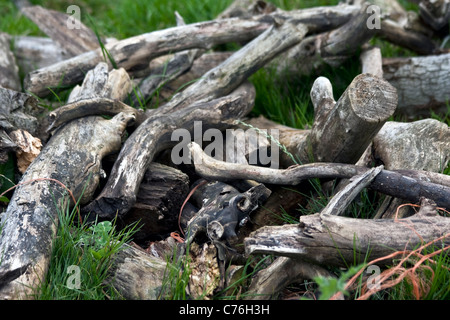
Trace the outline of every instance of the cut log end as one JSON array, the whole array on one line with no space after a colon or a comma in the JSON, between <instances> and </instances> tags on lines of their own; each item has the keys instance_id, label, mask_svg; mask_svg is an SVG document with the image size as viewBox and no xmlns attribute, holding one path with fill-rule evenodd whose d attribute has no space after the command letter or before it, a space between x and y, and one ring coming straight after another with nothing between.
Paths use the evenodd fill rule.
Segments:
<instances>
[{"instance_id":1,"label":"cut log end","mask_svg":"<svg viewBox=\"0 0 450 320\"><path fill-rule=\"evenodd\" d=\"M352 103L352 107L356 115L368 122L381 122L392 116L396 108L398 99L396 89L386 81L370 74L359 74L354 80L349 89L349 98Z\"/></svg>"}]
</instances>

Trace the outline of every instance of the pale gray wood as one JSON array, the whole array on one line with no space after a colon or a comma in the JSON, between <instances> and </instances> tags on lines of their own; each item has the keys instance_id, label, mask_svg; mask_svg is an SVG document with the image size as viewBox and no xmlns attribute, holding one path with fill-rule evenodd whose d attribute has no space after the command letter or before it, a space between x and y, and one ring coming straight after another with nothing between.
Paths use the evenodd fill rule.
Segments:
<instances>
[{"instance_id":1,"label":"pale gray wood","mask_svg":"<svg viewBox=\"0 0 450 320\"><path fill-rule=\"evenodd\" d=\"M397 251L410 250L448 234L450 219L437 214L435 204L426 199L422 199L420 212L411 217L397 220L385 219L360 219L318 214L301 217L299 224L264 227L256 231L244 241L247 254L271 254L305 260L321 265L344 267L354 263L360 263L383 257ZM447 237L436 243L437 246L448 246L450 241ZM392 263L392 259L376 262L380 265Z\"/></svg>"},{"instance_id":2,"label":"pale gray wood","mask_svg":"<svg viewBox=\"0 0 450 320\"><path fill-rule=\"evenodd\" d=\"M70 122L58 129L29 167L21 179L8 206L7 211L1 215L2 232L0 236L0 252L2 259L0 267L0 298L5 299L33 299L34 295L44 279L48 269L53 240L56 234L58 223L58 210L64 210L65 205L73 205L76 200L85 203L91 199L98 185L100 178L104 173L101 167L102 160L106 155L119 151L121 146L121 136L129 122L135 117L131 114L119 113L110 120L97 116L93 116L77 119ZM107 83L101 82L100 86L94 86L100 94ZM68 197L67 188L71 191L74 198ZM95 78L94 73L89 76ZM77 98L74 94L72 100Z\"/></svg>"},{"instance_id":3,"label":"pale gray wood","mask_svg":"<svg viewBox=\"0 0 450 320\"><path fill-rule=\"evenodd\" d=\"M229 95L207 102L193 104L181 110L166 115L152 116L148 118L130 135L122 148L111 172L110 177L102 191L96 199L82 210L86 212L92 212L103 218L113 218L117 215L124 216L135 202L138 189L144 174L149 165L153 160L156 153L163 150L174 146L178 142L170 140L174 129L185 128L192 133L194 129L194 121L202 121L205 130L209 127L223 129L227 127L230 120L238 119L246 115L252 109L255 94L253 85L245 83Z\"/></svg>"},{"instance_id":4,"label":"pale gray wood","mask_svg":"<svg viewBox=\"0 0 450 320\"><path fill-rule=\"evenodd\" d=\"M238 86L256 71L262 67L280 53L297 43L301 41L307 32L307 27L301 24L296 26L292 22L288 21L280 25L273 26L255 39L239 50L218 66L210 70L196 82L183 91L175 95L169 102L155 110L147 110L150 115L167 113L175 111L196 101L208 101L222 96L228 94Z\"/></svg>"},{"instance_id":5,"label":"pale gray wood","mask_svg":"<svg viewBox=\"0 0 450 320\"><path fill-rule=\"evenodd\" d=\"M229 163L217 160L205 154L198 144L191 142L189 146L194 162L196 172L204 178L225 181L240 179L249 180L254 180L262 183L266 183L288 185L296 185L307 179L318 178L328 179L341 178L349 178L367 171L369 168L349 164L335 163L314 163L302 165L292 166L286 169L276 169L260 167L234 163ZM446 208L450 208L450 189L447 185L449 180L448 176L441 174L427 175L423 175L418 172L406 170L396 171L382 170L376 177L370 185L370 189L389 195L402 198L411 201L416 202L422 197L426 197L432 199L440 206ZM439 184L439 178L448 182L445 184ZM431 183L430 178L436 178Z\"/></svg>"},{"instance_id":6,"label":"pale gray wood","mask_svg":"<svg viewBox=\"0 0 450 320\"><path fill-rule=\"evenodd\" d=\"M126 300L155 300L163 298L163 281L167 266L166 260L154 257L132 246L125 244L123 248L113 258L113 266L108 272L107 284L111 284Z\"/></svg>"},{"instance_id":7,"label":"pale gray wood","mask_svg":"<svg viewBox=\"0 0 450 320\"><path fill-rule=\"evenodd\" d=\"M444 115L447 111L447 104L450 99L450 53L445 54L425 56L423 57L399 58L391 58L383 60L383 64L384 78L396 88L398 93L398 104L397 113L405 115L409 117L422 116L430 116L430 110Z\"/></svg>"},{"instance_id":8,"label":"pale gray wood","mask_svg":"<svg viewBox=\"0 0 450 320\"><path fill-rule=\"evenodd\" d=\"M298 23L304 23L311 32L321 30L328 30L344 23L358 12L358 6L341 6L312 8L285 13L261 16L253 19L245 19L233 18L202 22L147 33L105 45L106 49L119 66L128 70L137 65L148 62L158 56L193 48L199 48L208 49L214 45L232 42L250 41L272 26L277 21L292 19ZM96 66L99 62L103 61L103 55L101 50L97 49L47 67L39 69L28 74L24 82L25 88L39 96L43 96L49 93L46 87L54 87L61 83L63 86L76 84L82 80L85 73Z\"/></svg>"},{"instance_id":9,"label":"pale gray wood","mask_svg":"<svg viewBox=\"0 0 450 320\"><path fill-rule=\"evenodd\" d=\"M77 27L72 29L68 28L68 19L75 19L73 15L69 15L65 13L44 8L38 5L33 6L22 7L21 12L31 20L45 33L63 49L69 56L74 56L96 49L100 47L97 37L94 32L77 19Z\"/></svg>"},{"instance_id":10,"label":"pale gray wood","mask_svg":"<svg viewBox=\"0 0 450 320\"><path fill-rule=\"evenodd\" d=\"M321 113L320 117L316 117L315 121L307 138L304 143L298 146L295 154L300 160L300 164L313 161L322 162L354 163L359 159L382 126L395 111L397 102L397 94L395 88L386 81L369 74L361 74L356 76L336 104L329 102L329 111Z\"/></svg>"},{"instance_id":11,"label":"pale gray wood","mask_svg":"<svg viewBox=\"0 0 450 320\"><path fill-rule=\"evenodd\" d=\"M0 32L0 87L2 87L18 91L21 91L21 83L19 77L19 70L17 65L16 60L10 48L10 37L7 33Z\"/></svg>"}]
</instances>

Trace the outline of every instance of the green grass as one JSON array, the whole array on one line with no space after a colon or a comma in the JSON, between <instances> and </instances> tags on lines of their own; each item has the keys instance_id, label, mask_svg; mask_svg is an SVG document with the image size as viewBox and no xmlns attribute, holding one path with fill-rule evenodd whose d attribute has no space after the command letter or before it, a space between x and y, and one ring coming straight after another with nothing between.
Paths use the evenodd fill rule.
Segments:
<instances>
[{"instance_id":1,"label":"green grass","mask_svg":"<svg viewBox=\"0 0 450 320\"><path fill-rule=\"evenodd\" d=\"M68 205L58 205L58 219L59 217L57 232L53 245L48 273L35 296L40 300L89 300L122 299L121 295L115 290L113 286L107 283L108 274L113 262L112 258L131 238L134 232L134 225L118 231L114 224L109 221L90 223L80 223L77 208L70 209Z\"/></svg>"},{"instance_id":2,"label":"green grass","mask_svg":"<svg viewBox=\"0 0 450 320\"><path fill-rule=\"evenodd\" d=\"M80 245L80 240L93 232L88 225L77 225L74 220L75 212L66 208L59 213L60 223L53 251L49 275L38 296L39 299L117 299L121 297L111 288L104 285L106 274L114 248L104 256L93 254L98 251L85 245ZM81 21L96 31L98 38L111 37L121 39L176 25L174 12L178 11L187 23L191 23L213 19L230 4L232 0L215 1L211 0L190 0L181 2L177 0L119 0L115 1L91 0L79 0L74 3L81 8ZM319 73L301 77L289 73L280 78L272 69L262 69L255 73L250 79L255 86L257 94L252 115L263 115L279 123L297 128L306 128L312 124L314 113L309 96L311 87L317 76L325 76L331 80L336 101L356 75L360 73L359 58L359 52L355 52L354 56L337 68L326 67ZM15 35L24 35L45 36L30 20L20 14L11 0L0 0L0 31ZM187 299L185 290L190 272L189 260L180 260L169 264L165 281L165 299ZM448 259L445 255L438 257L439 266L429 265L434 271L431 288L426 298L435 299L449 298L449 274L442 266L450 267ZM307 207L299 207L300 214L309 214L319 212L329 201L329 194L323 191L319 179L311 180L311 194L303 195L310 199ZM370 218L379 203L380 199L365 191L361 196L349 209L349 216L357 218ZM284 10L325 5L335 5L339 1L315 0L274 0L274 4ZM375 37L370 43L380 47L383 57L409 56L416 55L407 50L388 43ZM237 294L236 290L245 290L247 281L252 275L253 269L246 265L242 277L237 280L234 287L227 288L215 298L235 298ZM398 286L375 296L374 299L411 299L411 287L405 282ZM61 88L55 90L54 95L46 100L40 100L41 105L49 109L63 105L69 91ZM67 288L68 268L73 265L81 266L81 287L78 291ZM65 12L68 5L67 1L51 0L32 0L32 4L38 4L48 8ZM116 241L125 241L129 235L110 231L110 239ZM448 113L444 115L433 114L432 117L450 125L450 103ZM285 211L281 213L282 223L295 223L299 219L291 217ZM399 1L407 10L417 10L417 5L405 0ZM237 44L219 47L229 49L235 49L239 47ZM442 171L450 175L450 165ZM423 273L424 277L431 280L431 274ZM0 174L11 177L4 169ZM256 262L257 268L262 266Z\"/></svg>"}]
</instances>

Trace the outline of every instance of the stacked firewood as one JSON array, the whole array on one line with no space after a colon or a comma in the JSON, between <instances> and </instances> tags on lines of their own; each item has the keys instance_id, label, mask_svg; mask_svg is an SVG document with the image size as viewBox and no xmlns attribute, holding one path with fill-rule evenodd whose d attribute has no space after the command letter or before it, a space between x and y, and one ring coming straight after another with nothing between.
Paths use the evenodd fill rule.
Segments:
<instances>
[{"instance_id":1,"label":"stacked firewood","mask_svg":"<svg viewBox=\"0 0 450 320\"><path fill-rule=\"evenodd\" d=\"M225 287L229 282L227 268L234 269L251 255L272 254L281 256L254 279L250 289L254 297L268 298L291 282L329 274L323 266L345 266L356 257L376 258L444 236L449 228L449 220L437 214L436 207L450 209L450 177L441 173L450 160L450 129L442 122L428 118L432 112L445 115L450 97L450 52L441 45L448 38L450 6L446 0L419 1L419 15L404 10L395 0L376 1L376 5L356 0L333 6L283 11L263 1L237 0L215 20L188 24L176 13L177 26L124 39L100 39L78 20L76 29L68 27L68 15L19 1L21 12L35 22L50 38L0 35L0 73L1 137L0 161L7 162L9 152L16 152L21 178L7 208L1 215L0 254L0 297L6 299L27 298L40 283L48 270L52 241L56 234L57 204L63 202L72 207L78 199L85 219L116 220L123 226L140 220L141 227L135 236L136 243L154 242L142 250L130 245L117 256L111 278L114 286L128 299L153 299L159 296L166 263L164 255L177 246L187 246L195 267L188 290L193 297ZM313 126L307 130L289 128L263 118L248 119L257 93L248 78L261 68L274 67L280 74L294 76L319 74L323 66L337 67L360 50L361 71L336 100L331 83L326 77L318 77L311 87L311 98L315 114ZM312 178L339 179L338 187L327 207L317 214L301 217L298 224L275 226L269 211L277 211L280 205L294 207L301 199L279 187L284 185L297 186ZM343 217L348 206L364 188L387 195L383 204L372 221ZM383 58L379 48L368 45L374 35L417 53L415 57ZM233 131L234 139L249 126L254 129L244 133L256 134L256 145L229 144L225 141L202 145L208 133L220 140L220 132ZM45 99L54 88L71 88L70 96L63 106L51 111L39 108L37 98ZM262 147L280 156L264 166L253 163L253 154L262 154ZM232 42L242 44L237 52L213 52L215 46ZM423 204L422 209L416 214L398 206L407 202ZM411 122L387 121L395 114L415 119L419 116L427 119ZM169 235L175 231L184 236L186 242L177 245ZM152 95L159 90L161 106L152 109ZM174 161L173 152L177 147L184 154L181 162ZM18 75L18 66L27 73L22 84ZM275 129L278 139L265 133ZM179 140L185 134L194 139ZM223 158L230 153L239 156Z\"/></svg>"}]
</instances>

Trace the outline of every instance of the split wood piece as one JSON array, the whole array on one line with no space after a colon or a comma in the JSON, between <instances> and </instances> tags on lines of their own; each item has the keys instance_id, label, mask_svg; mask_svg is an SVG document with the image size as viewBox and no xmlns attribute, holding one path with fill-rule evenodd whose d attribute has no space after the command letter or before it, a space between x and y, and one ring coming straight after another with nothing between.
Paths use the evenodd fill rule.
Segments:
<instances>
[{"instance_id":1,"label":"split wood piece","mask_svg":"<svg viewBox=\"0 0 450 320\"><path fill-rule=\"evenodd\" d=\"M75 56L83 53L89 51L99 48L99 43L97 37L93 31L87 27L79 20L75 18L76 14L70 15L57 11L44 8L38 5L34 6L29 6L22 8L21 12L31 20L46 34L71 56ZM76 13L77 9L73 9L70 13ZM71 9L69 5L68 10Z\"/></svg>"},{"instance_id":2,"label":"split wood piece","mask_svg":"<svg viewBox=\"0 0 450 320\"><path fill-rule=\"evenodd\" d=\"M153 70L146 78L139 83L138 88L132 93L127 101L128 101L131 106L137 107L141 105L145 106L148 100L156 90L157 90L165 83L177 78L180 75L190 69L195 59L202 54L202 50L194 49L182 51L177 53L169 60ZM182 17L176 11L175 14L177 22L177 26L182 26L186 25Z\"/></svg>"},{"instance_id":3,"label":"split wood piece","mask_svg":"<svg viewBox=\"0 0 450 320\"><path fill-rule=\"evenodd\" d=\"M346 6L323 7L307 9L290 12L280 16L264 15L254 19L245 19L233 18L202 22L161 30L140 35L105 45L105 48L116 62L118 66L128 70L137 65L148 62L158 56L193 48L208 49L215 45L232 42L245 42L253 39L273 25L276 19L285 20L291 17L298 23L304 22L310 31L331 29L346 22L352 16L356 14L357 6ZM39 96L50 94L48 87L69 86L80 82L86 72L93 68L104 59L102 51L97 49L47 67L39 69L28 74L24 82L25 89Z\"/></svg>"},{"instance_id":4,"label":"split wood piece","mask_svg":"<svg viewBox=\"0 0 450 320\"><path fill-rule=\"evenodd\" d=\"M438 53L439 49L437 45L427 36L423 34L411 30L407 30L403 27L394 21L387 19L382 19L381 21L380 28L378 34L384 39L394 44L408 49L417 53L421 55L427 55L434 54Z\"/></svg>"},{"instance_id":5,"label":"split wood piece","mask_svg":"<svg viewBox=\"0 0 450 320\"><path fill-rule=\"evenodd\" d=\"M75 86L71 92L68 100L72 103L82 100L98 98L105 98L122 101L126 98L132 89L132 82L127 72L123 68L115 69L108 71L108 65L104 62L100 62L91 70L87 72L81 86Z\"/></svg>"},{"instance_id":6,"label":"split wood piece","mask_svg":"<svg viewBox=\"0 0 450 320\"><path fill-rule=\"evenodd\" d=\"M206 53L195 59L190 69L176 78L160 87L156 98L149 102L149 106L154 107L160 106L169 101L176 93L199 80L203 75L223 62L230 57L234 52L212 52ZM163 64L163 62L158 62L155 67L156 68ZM151 68L155 60L160 60L155 58L150 64Z\"/></svg>"},{"instance_id":7,"label":"split wood piece","mask_svg":"<svg viewBox=\"0 0 450 320\"><path fill-rule=\"evenodd\" d=\"M17 146L16 152L15 152L17 160L17 167L20 173L24 174L26 170L29 166L39 154L43 145L42 144L40 139L32 136L29 132L21 129L13 131L9 134L12 140Z\"/></svg>"},{"instance_id":8,"label":"split wood piece","mask_svg":"<svg viewBox=\"0 0 450 320\"><path fill-rule=\"evenodd\" d=\"M100 218L113 219L117 214L121 217L126 214L136 201L136 195L145 172L157 153L163 150L177 145L177 141L173 141L172 135L174 130L183 128L193 133L194 121L202 121L203 129L211 128L224 129L231 120L238 119L250 112L254 102L255 92L253 85L245 83L229 95L209 102L193 104L176 112L166 115L150 117L141 124L127 139L113 167L108 180L100 195L82 211L91 212L97 214ZM187 141L180 141L181 146L186 147Z\"/></svg>"},{"instance_id":9,"label":"split wood piece","mask_svg":"<svg viewBox=\"0 0 450 320\"><path fill-rule=\"evenodd\" d=\"M202 48L207 49L213 45L241 40L249 40L255 37L268 28L269 24L252 21L233 19L190 24L185 26L175 27L140 35L116 42L104 47L119 66L127 70L137 65L147 62L156 57L167 53L180 51L192 48ZM104 59L102 51L99 49L87 52L56 64L29 73L24 81L26 89L41 97L49 93L47 87L53 87L59 84L64 86L74 84L82 80L84 74Z\"/></svg>"},{"instance_id":10,"label":"split wood piece","mask_svg":"<svg viewBox=\"0 0 450 320\"><path fill-rule=\"evenodd\" d=\"M38 106L38 101L32 95L0 87L0 127L4 129L7 133L19 129L27 130L31 135L36 135L38 127L38 122L37 117L41 111Z\"/></svg>"},{"instance_id":11,"label":"split wood piece","mask_svg":"<svg viewBox=\"0 0 450 320\"><path fill-rule=\"evenodd\" d=\"M49 141L38 156L27 169L13 195L6 212L2 214L2 231L0 239L0 249L2 260L0 267L0 298L5 299L32 299L35 291L42 282L47 272L53 239L56 233L58 222L58 207L67 204L67 190L54 181L58 181L70 190L76 200L80 199L81 203L85 202L91 198L98 184L101 168L101 159L106 155L119 150L121 145L121 135L132 116L121 113L109 120L94 116L75 120L69 123L55 135ZM51 178L55 180L46 181Z\"/></svg>"},{"instance_id":12,"label":"split wood piece","mask_svg":"<svg viewBox=\"0 0 450 320\"><path fill-rule=\"evenodd\" d=\"M85 100L78 100L77 102L69 103L50 112L48 116L49 118L49 125L46 131L51 132L65 123L75 119L91 115L106 115L113 116L121 112L134 115L135 119L135 124L138 125L145 120L145 116L142 111L135 109L120 101L107 98L93 98Z\"/></svg>"},{"instance_id":13,"label":"split wood piece","mask_svg":"<svg viewBox=\"0 0 450 320\"><path fill-rule=\"evenodd\" d=\"M325 81L315 82L311 91L311 96L314 103L319 106L315 108L316 117L313 126L304 143L298 146L297 152L293 155L299 158L301 164L313 161L322 162L355 163L360 158L373 138L390 116L394 114L397 103L397 94L395 88L383 79L367 74L357 75L335 105L332 99L332 93L330 85L323 84ZM325 111L321 110L325 105Z\"/></svg>"},{"instance_id":14,"label":"split wood piece","mask_svg":"<svg viewBox=\"0 0 450 320\"><path fill-rule=\"evenodd\" d=\"M435 173L440 172L447 167L450 157L450 129L445 123L432 119L425 119L409 123L391 122L387 122L379 132L373 141L372 154L373 158L381 160L386 168L390 170L399 169L423 170L424 172ZM388 196L384 201L382 206L375 216L377 218L382 218L404 217L413 213L412 208L406 206L397 211L397 207L405 202L400 199L394 199Z\"/></svg>"},{"instance_id":15,"label":"split wood piece","mask_svg":"<svg viewBox=\"0 0 450 320\"><path fill-rule=\"evenodd\" d=\"M113 266L108 272L108 276L105 282L113 286L121 295L124 299L131 300L157 300L162 298L163 282L167 266L166 261L163 259L156 258L138 249L127 244L124 244L122 249L112 257Z\"/></svg>"},{"instance_id":16,"label":"split wood piece","mask_svg":"<svg viewBox=\"0 0 450 320\"><path fill-rule=\"evenodd\" d=\"M350 56L362 45L375 35L376 30L367 28L367 21L370 15L366 10L367 6L366 4L352 19L345 24L329 32L310 36L306 38L301 42L276 59L277 69L280 73L287 71L301 74L308 75L313 71L321 68L324 64L328 64L334 67L338 66Z\"/></svg>"},{"instance_id":17,"label":"split wood piece","mask_svg":"<svg viewBox=\"0 0 450 320\"><path fill-rule=\"evenodd\" d=\"M273 295L278 293L287 286L295 282L301 282L304 280L311 280L315 277L321 276L326 277L334 277L331 273L321 266L315 265L302 260L292 259L288 257L277 257L274 262L272 262L270 266L258 272L256 276L252 280L250 287L245 296L245 300L265 300L270 299Z\"/></svg>"},{"instance_id":18,"label":"split wood piece","mask_svg":"<svg viewBox=\"0 0 450 320\"><path fill-rule=\"evenodd\" d=\"M435 244L439 247L449 245L450 241L448 232L450 225L450 219L437 215L435 203L427 199L421 199L421 209L414 216L402 219L359 219L319 214L301 216L299 224L265 227L261 228L253 233L244 243L247 254L271 254L291 257L322 265L344 267L349 264L360 263L387 256L396 251L411 250L419 246L444 236L446 237ZM377 262L379 265L392 263L391 259Z\"/></svg>"},{"instance_id":19,"label":"split wood piece","mask_svg":"<svg viewBox=\"0 0 450 320\"><path fill-rule=\"evenodd\" d=\"M324 209L322 209L321 214L336 215L344 215L347 208L355 198L362 190L370 185L375 178L381 171L383 167L381 165L380 167L372 168L361 174L353 177L348 182L340 191L335 194Z\"/></svg>"},{"instance_id":20,"label":"split wood piece","mask_svg":"<svg viewBox=\"0 0 450 320\"><path fill-rule=\"evenodd\" d=\"M19 76L19 70L14 56L10 49L10 37L7 33L0 32L0 87L8 88L17 91L21 91L21 84Z\"/></svg>"},{"instance_id":21,"label":"split wood piece","mask_svg":"<svg viewBox=\"0 0 450 320\"><path fill-rule=\"evenodd\" d=\"M136 202L121 222L125 225L129 225L136 222L139 228L133 236L134 241L159 238L163 235L178 229L178 219L181 207L189 192L189 177L180 170L168 166L157 163L151 163L145 174L138 191Z\"/></svg>"},{"instance_id":22,"label":"split wood piece","mask_svg":"<svg viewBox=\"0 0 450 320\"><path fill-rule=\"evenodd\" d=\"M0 238L0 252L3 258L0 268L0 297L6 299L32 299L35 291L42 282L47 273L53 240L55 236L58 224L58 210L67 205L74 205L75 200L82 204L91 200L97 188L101 175L105 174L101 167L102 159L107 155L119 151L121 146L121 137L127 125L134 117L130 114L119 113L109 121L95 115L71 121L57 131L45 146L39 155L28 168L15 191L6 211L2 216L2 232ZM103 90L103 86L95 86L100 94ZM67 197L67 189L71 190L72 199ZM76 100L77 96L71 94L71 99Z\"/></svg>"},{"instance_id":23,"label":"split wood piece","mask_svg":"<svg viewBox=\"0 0 450 320\"><path fill-rule=\"evenodd\" d=\"M368 48L361 53L360 57L362 68L362 73L368 73L378 77L383 78L382 57L380 48L376 47L372 48Z\"/></svg>"},{"instance_id":24,"label":"split wood piece","mask_svg":"<svg viewBox=\"0 0 450 320\"><path fill-rule=\"evenodd\" d=\"M434 1L428 0L424 0L419 2L419 10L421 18L429 25L435 30L438 31L444 28L449 23L450 17L450 3L446 0L440 0Z\"/></svg>"},{"instance_id":25,"label":"split wood piece","mask_svg":"<svg viewBox=\"0 0 450 320\"><path fill-rule=\"evenodd\" d=\"M450 53L446 54L422 57L400 58L395 58L383 59L383 65L384 77L388 81L397 89L398 95L398 104L397 113L405 115L409 117L416 117L421 115L429 116L431 111L445 115L447 108L446 104L450 99Z\"/></svg>"},{"instance_id":26,"label":"split wood piece","mask_svg":"<svg viewBox=\"0 0 450 320\"><path fill-rule=\"evenodd\" d=\"M331 163L315 163L303 165L292 166L286 169L275 169L239 164L223 162L215 159L205 154L198 144L192 141L189 145L189 149L194 162L196 172L205 179L227 181L241 179L254 180L258 182L265 183L287 185L297 185L303 180L315 178L329 179L340 178L350 178L370 169L349 164ZM439 207L450 208L450 188L446 186L424 180L419 179L425 177L418 175L414 179L413 173L406 175L409 170L395 171L382 170L371 183L369 187L373 190L389 195L405 199L416 203L421 197L425 197L435 201ZM441 179L448 181L448 177L442 174L435 174L426 176L428 178L443 176Z\"/></svg>"},{"instance_id":27,"label":"split wood piece","mask_svg":"<svg viewBox=\"0 0 450 320\"><path fill-rule=\"evenodd\" d=\"M288 20L281 25L276 24L255 39L239 50L218 66L208 72L196 82L183 91L175 95L169 102L155 110L151 109L146 112L149 114L166 114L180 109L196 101L208 101L228 94L237 87L251 75L271 60L281 52L301 41L307 32L307 27L301 24L295 25Z\"/></svg>"}]
</instances>

